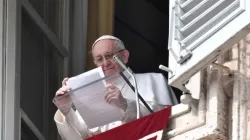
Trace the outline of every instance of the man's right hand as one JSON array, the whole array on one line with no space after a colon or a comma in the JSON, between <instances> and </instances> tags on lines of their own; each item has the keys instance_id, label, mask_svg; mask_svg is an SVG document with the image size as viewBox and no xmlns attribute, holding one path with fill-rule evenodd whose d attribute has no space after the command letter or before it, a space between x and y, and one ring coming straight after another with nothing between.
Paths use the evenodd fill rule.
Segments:
<instances>
[{"instance_id":1,"label":"man's right hand","mask_svg":"<svg viewBox=\"0 0 250 140\"><path fill-rule=\"evenodd\" d=\"M71 108L72 105L72 101L69 95L65 93L67 93L72 89L66 85L66 81L67 82L69 78L64 78L64 80L62 82L62 86L56 93L55 103L58 109L65 115L67 115L67 114Z\"/></svg>"}]
</instances>

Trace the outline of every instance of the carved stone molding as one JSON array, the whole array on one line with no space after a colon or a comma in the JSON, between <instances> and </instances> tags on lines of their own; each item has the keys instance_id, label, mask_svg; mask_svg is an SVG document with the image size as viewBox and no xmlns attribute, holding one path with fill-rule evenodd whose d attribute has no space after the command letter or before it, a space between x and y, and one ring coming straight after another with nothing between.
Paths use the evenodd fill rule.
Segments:
<instances>
[{"instance_id":1,"label":"carved stone molding","mask_svg":"<svg viewBox=\"0 0 250 140\"><path fill-rule=\"evenodd\" d=\"M230 111L230 124L229 135L230 139L235 140L249 140L250 138L250 85L250 44L249 39L249 35L244 39L243 39L238 43L236 47L233 48L233 56L237 62L237 65L234 66L235 72L235 79L232 99L230 101L232 105L232 107Z\"/></svg>"},{"instance_id":2,"label":"carved stone molding","mask_svg":"<svg viewBox=\"0 0 250 140\"><path fill-rule=\"evenodd\" d=\"M223 76L223 71L217 69L213 70L209 68L204 70L200 74L200 80L197 82L200 83L199 99L194 101L192 105L190 105L191 109L187 112L181 115L176 117L172 117L169 122L168 127L165 131L163 138L172 140L195 139L227 139L228 122L227 118L228 112L227 110L228 98L224 91L222 84ZM191 86L195 89L197 89L197 86ZM173 106L173 110L175 109Z\"/></svg>"}]
</instances>

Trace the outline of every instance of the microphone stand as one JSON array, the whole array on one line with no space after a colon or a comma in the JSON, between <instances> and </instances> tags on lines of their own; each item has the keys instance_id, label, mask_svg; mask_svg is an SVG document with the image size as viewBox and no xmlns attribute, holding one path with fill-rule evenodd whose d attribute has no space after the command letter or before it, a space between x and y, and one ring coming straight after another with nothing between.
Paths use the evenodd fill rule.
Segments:
<instances>
[{"instance_id":1,"label":"microphone stand","mask_svg":"<svg viewBox=\"0 0 250 140\"><path fill-rule=\"evenodd\" d=\"M138 96L140 100L143 104L148 110L149 112L154 113L154 112L149 106L139 93L138 91ZM135 93L135 88L134 87L129 81L126 77L121 71L120 73L121 75L126 82Z\"/></svg>"},{"instance_id":2,"label":"microphone stand","mask_svg":"<svg viewBox=\"0 0 250 140\"><path fill-rule=\"evenodd\" d=\"M124 72L120 72L120 74L126 82L130 87L136 94L136 100L137 114L137 118L138 120L140 111L139 104L139 99L140 99L147 109L152 113L153 113L153 111L146 102L141 96L138 91L136 80L135 76L134 75L125 65L115 54L113 57L113 58L115 61L116 62L125 70L127 71L132 78L133 80L134 86L132 85L123 73Z\"/></svg>"}]
</instances>

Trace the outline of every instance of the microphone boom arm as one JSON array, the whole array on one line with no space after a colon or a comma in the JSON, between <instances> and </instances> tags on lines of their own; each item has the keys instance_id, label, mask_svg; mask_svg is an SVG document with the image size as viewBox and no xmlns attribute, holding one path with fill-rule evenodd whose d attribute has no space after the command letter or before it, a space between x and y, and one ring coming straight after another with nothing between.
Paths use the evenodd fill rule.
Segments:
<instances>
[{"instance_id":1,"label":"microphone boom arm","mask_svg":"<svg viewBox=\"0 0 250 140\"><path fill-rule=\"evenodd\" d=\"M153 111L146 102L141 96L138 91L136 80L135 76L134 75L125 65L115 54L113 57L113 58L115 61L116 62L125 70L129 73L133 80L134 84L134 86L133 86L122 72L120 72L121 75L126 82L130 87L136 94L136 99L137 115L137 120L139 117L140 113L139 102L139 98L145 106L149 111L149 112L153 113Z\"/></svg>"}]
</instances>

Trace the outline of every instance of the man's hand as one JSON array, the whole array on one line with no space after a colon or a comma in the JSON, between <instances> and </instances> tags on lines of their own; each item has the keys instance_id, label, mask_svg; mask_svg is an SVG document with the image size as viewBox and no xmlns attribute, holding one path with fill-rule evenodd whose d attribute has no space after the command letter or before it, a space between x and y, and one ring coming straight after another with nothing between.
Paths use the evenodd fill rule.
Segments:
<instances>
[{"instance_id":1,"label":"man's hand","mask_svg":"<svg viewBox=\"0 0 250 140\"><path fill-rule=\"evenodd\" d=\"M109 88L107 89L109 89L106 93L104 97L107 103L114 105L119 108L123 109L125 111L127 108L127 104L126 100L122 95L120 91L116 86L112 85L107 87Z\"/></svg>"},{"instance_id":2,"label":"man's hand","mask_svg":"<svg viewBox=\"0 0 250 140\"><path fill-rule=\"evenodd\" d=\"M70 97L68 97L70 96L65 93L67 93L72 89L66 85L66 83L68 80L68 78L64 78L64 80L62 82L62 86L56 93L55 103L59 110L65 115L68 113L71 108L72 104L72 101Z\"/></svg>"}]
</instances>

